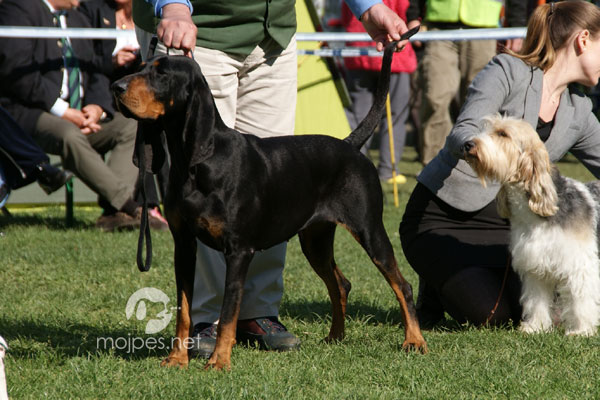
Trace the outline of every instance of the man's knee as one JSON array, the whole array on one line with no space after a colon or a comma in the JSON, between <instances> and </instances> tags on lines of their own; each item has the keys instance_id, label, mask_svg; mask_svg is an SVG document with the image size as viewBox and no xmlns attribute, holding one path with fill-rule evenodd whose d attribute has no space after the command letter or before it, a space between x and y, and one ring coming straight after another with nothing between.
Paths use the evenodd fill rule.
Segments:
<instances>
[{"instance_id":1,"label":"man's knee","mask_svg":"<svg viewBox=\"0 0 600 400\"><path fill-rule=\"evenodd\" d=\"M121 143L125 143L134 142L135 140L137 129L137 121L133 119L124 117L121 113L116 113L110 127L110 129L114 130L117 134L117 140Z\"/></svg>"}]
</instances>

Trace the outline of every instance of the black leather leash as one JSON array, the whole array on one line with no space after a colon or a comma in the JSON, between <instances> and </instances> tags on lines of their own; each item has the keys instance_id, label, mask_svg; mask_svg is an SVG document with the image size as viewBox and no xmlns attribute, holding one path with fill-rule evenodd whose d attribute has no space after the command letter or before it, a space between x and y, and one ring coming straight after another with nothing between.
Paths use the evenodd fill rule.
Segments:
<instances>
[{"instance_id":1,"label":"black leather leash","mask_svg":"<svg viewBox=\"0 0 600 400\"><path fill-rule=\"evenodd\" d=\"M139 178L141 181L141 193L143 201L140 228L140 232L138 240L137 259L137 266L140 271L145 272L150 269L152 260L152 246L150 228L148 221L148 207L146 194L145 181L146 168L145 165L145 150L143 140L139 140L137 151L138 152L139 172ZM145 238L146 250L146 258L145 263L142 257L143 247L144 249L144 240ZM140 128L138 123L138 136Z\"/></svg>"},{"instance_id":2,"label":"black leather leash","mask_svg":"<svg viewBox=\"0 0 600 400\"><path fill-rule=\"evenodd\" d=\"M148 208L145 183L146 166L145 157L145 149L144 142L140 128L143 123L138 122L137 141L137 147L139 175L138 179L141 181L142 209L136 261L139 270L145 272L150 269L152 260L152 247L150 227L148 220ZM153 57L157 46L158 40L157 36L153 36L150 42L146 59ZM145 244L146 250L146 259L144 260L142 256Z\"/></svg>"}]
</instances>

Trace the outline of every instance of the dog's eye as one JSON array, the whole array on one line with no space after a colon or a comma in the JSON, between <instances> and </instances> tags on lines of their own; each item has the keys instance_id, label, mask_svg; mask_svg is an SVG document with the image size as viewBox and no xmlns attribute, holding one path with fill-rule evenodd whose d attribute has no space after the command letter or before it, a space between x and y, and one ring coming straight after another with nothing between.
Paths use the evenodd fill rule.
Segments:
<instances>
[{"instance_id":1,"label":"dog's eye","mask_svg":"<svg viewBox=\"0 0 600 400\"><path fill-rule=\"evenodd\" d=\"M497 130L499 131L496 131L496 134L501 137L508 137L508 135L505 131L501 130Z\"/></svg>"}]
</instances>

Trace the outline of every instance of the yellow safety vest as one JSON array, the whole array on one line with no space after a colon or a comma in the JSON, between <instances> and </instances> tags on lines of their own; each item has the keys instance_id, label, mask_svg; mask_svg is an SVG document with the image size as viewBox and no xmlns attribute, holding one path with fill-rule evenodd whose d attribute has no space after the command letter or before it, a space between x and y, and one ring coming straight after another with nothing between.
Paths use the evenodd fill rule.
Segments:
<instances>
[{"instance_id":1,"label":"yellow safety vest","mask_svg":"<svg viewBox=\"0 0 600 400\"><path fill-rule=\"evenodd\" d=\"M502 7L502 0L427 0L426 20L431 22L462 23L469 26L478 27L497 27L499 23L500 12Z\"/></svg>"}]
</instances>

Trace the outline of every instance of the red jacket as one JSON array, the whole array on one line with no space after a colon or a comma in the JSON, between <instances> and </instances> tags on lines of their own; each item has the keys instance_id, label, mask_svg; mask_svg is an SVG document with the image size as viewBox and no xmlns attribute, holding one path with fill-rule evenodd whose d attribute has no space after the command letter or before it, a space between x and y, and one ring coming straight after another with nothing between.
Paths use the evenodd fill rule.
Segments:
<instances>
[{"instance_id":1,"label":"red jacket","mask_svg":"<svg viewBox=\"0 0 600 400\"><path fill-rule=\"evenodd\" d=\"M408 43L403 51L394 54L391 69L392 73L411 73L415 71L417 66L417 62L415 53L410 43ZM380 57L358 56L360 57L344 57L345 66L349 69L354 70L360 69L364 70L377 71L381 70L382 58ZM341 13L341 23L347 32L365 32L361 22L354 16L344 1L343 1ZM409 4L409 0L382 0L386 5L397 13L406 22L406 14ZM347 46L363 47L374 46L374 42L348 42Z\"/></svg>"}]
</instances>

